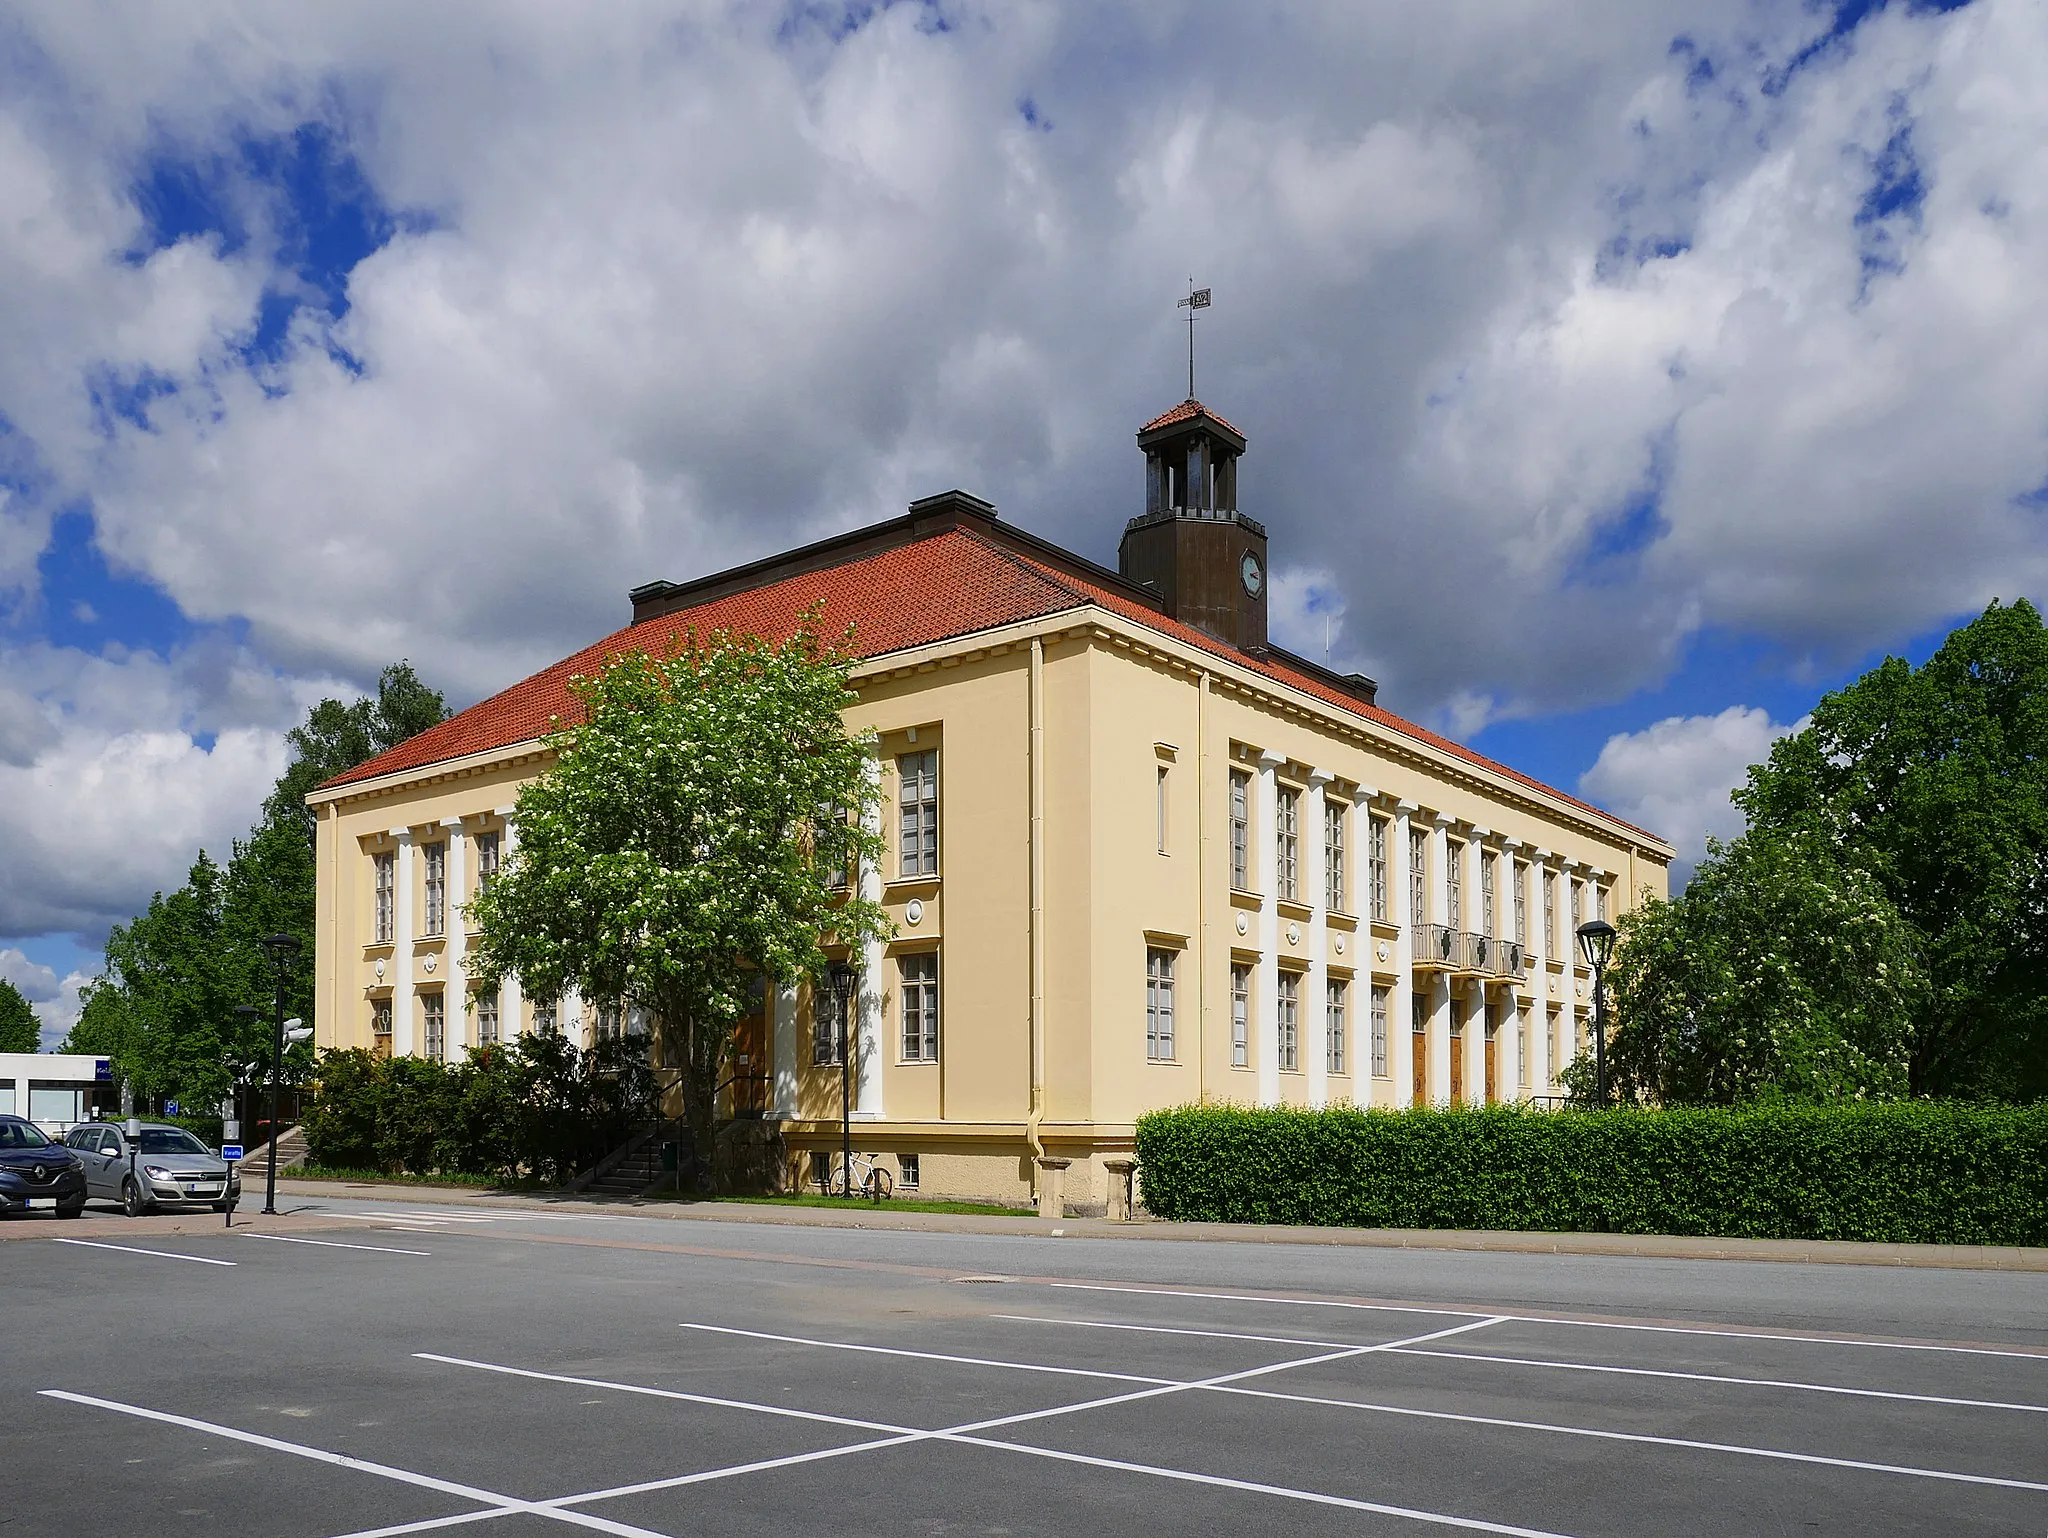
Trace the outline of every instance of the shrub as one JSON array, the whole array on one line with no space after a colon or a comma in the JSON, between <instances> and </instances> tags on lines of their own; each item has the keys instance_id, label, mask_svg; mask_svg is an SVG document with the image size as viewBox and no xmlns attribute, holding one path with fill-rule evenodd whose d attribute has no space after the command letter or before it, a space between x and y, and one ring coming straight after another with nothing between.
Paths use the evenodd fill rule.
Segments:
<instances>
[{"instance_id":1,"label":"shrub","mask_svg":"<svg viewBox=\"0 0 2048 1538\"><path fill-rule=\"evenodd\" d=\"M1384 1111L1190 1107L1147 1114L1138 1124L1137 1147L1147 1208L1168 1219L1427 1229L1487 1229L1943 1243L2048 1244L2048 1104L2020 1108L1908 1101L1888 1104L1544 1112L1515 1108Z\"/></svg>"},{"instance_id":2,"label":"shrub","mask_svg":"<svg viewBox=\"0 0 2048 1538\"><path fill-rule=\"evenodd\" d=\"M582 1051L556 1032L510 1044L469 1049L460 1064L410 1057L383 1058L361 1049L330 1050L319 1061L315 1091L303 1118L311 1163L329 1168L374 1169L394 1174L516 1177L523 1173L558 1184L596 1163L652 1113L653 1088L643 1042L613 1041Z\"/></svg>"}]
</instances>

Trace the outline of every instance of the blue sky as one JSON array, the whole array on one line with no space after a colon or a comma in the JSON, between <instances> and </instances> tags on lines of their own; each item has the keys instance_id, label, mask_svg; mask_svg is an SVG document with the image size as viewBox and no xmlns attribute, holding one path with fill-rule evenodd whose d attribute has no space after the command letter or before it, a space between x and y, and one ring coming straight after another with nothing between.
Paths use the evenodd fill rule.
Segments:
<instances>
[{"instance_id":1,"label":"blue sky","mask_svg":"<svg viewBox=\"0 0 2048 1538\"><path fill-rule=\"evenodd\" d=\"M141 8L115 29L51 5L0 24L0 600L0 963L60 1029L106 930L247 825L308 702L363 687L399 656L465 703L617 625L630 585L712 569L866 521L953 484L987 495L1013 520L1108 563L1140 482L1130 432L1183 390L1178 298L1191 272L1217 296L1202 325L1202 395L1249 434L1243 500L1273 531L1276 625L1301 651L1373 673L1390 706L1677 840L1733 831L1725 791L1817 698L1891 652L1919 661L1990 598L2043 595L2048 473L2038 402L2048 396L2048 194L2037 157L2048 24L2027 4L1754 4L1546 13L1298 7L1278 19L1168 7L1051 15L995 4L434 18L319 6L220 17Z\"/></svg>"}]
</instances>

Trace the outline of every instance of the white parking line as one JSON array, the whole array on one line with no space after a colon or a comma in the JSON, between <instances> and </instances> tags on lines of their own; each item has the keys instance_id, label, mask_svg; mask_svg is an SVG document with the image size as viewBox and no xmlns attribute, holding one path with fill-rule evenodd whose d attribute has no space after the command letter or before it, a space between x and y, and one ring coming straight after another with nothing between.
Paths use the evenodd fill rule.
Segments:
<instances>
[{"instance_id":1,"label":"white parking line","mask_svg":"<svg viewBox=\"0 0 2048 1538\"><path fill-rule=\"evenodd\" d=\"M1563 1317L1505 1314L1495 1316L1507 1322L1787 1343L1974 1355L2034 1361L2048 1367L2048 1352L1916 1342L1891 1341L1681 1325L1665 1325ZM1218 1301L1249 1302L1292 1306L1478 1317L1478 1310L1355 1302L1347 1300L1317 1299L1055 1281L1045 1284L1053 1288Z\"/></svg>"},{"instance_id":2,"label":"white parking line","mask_svg":"<svg viewBox=\"0 0 2048 1538\"><path fill-rule=\"evenodd\" d=\"M1525 1358L1404 1346L1390 1349L1389 1354L1460 1361L1782 1389L1947 1406L2048 1414L2048 1405L1985 1400L1783 1380L1577 1362L1568 1360ZM1334 1346L1344 1344L1304 1338L1038 1316L992 1314L991 1320L1302 1346Z\"/></svg>"},{"instance_id":3,"label":"white parking line","mask_svg":"<svg viewBox=\"0 0 2048 1538\"><path fill-rule=\"evenodd\" d=\"M1175 1383L1179 1380L1090 1369L1040 1365L942 1354L906 1349L791 1336L706 1324L685 1322L677 1327L689 1330L784 1343L944 1362L962 1365L1007 1368L1025 1371L1157 1385Z\"/></svg>"},{"instance_id":4,"label":"white parking line","mask_svg":"<svg viewBox=\"0 0 2048 1538\"><path fill-rule=\"evenodd\" d=\"M1229 1393L1288 1403L1653 1446L1660 1446L1953 1482L2047 1492L2048 1483L1794 1452L1786 1450L1434 1410L1385 1403L1243 1387L1246 1378L1368 1354L1449 1355L1420 1349L1425 1342L1477 1329L1499 1319L1472 1322L1426 1336L1367 1346L1232 1334L1223 1338L1337 1347L1325 1354L1202 1380L1174 1382L1165 1387L953 1429L957 1432L970 1432L1190 1389ZM995 1314L1003 1320L1176 1334L1210 1334L1166 1328ZM951 1361L959 1359L892 1347L892 1354ZM1031 1369L1028 1365L991 1359L978 1365ZM841 1342L819 1341L813 1344L834 1349L861 1350Z\"/></svg>"},{"instance_id":5,"label":"white parking line","mask_svg":"<svg viewBox=\"0 0 2048 1538\"><path fill-rule=\"evenodd\" d=\"M474 1501L492 1508L488 1513L467 1513L451 1519L437 1519L428 1524L415 1524L412 1530L423 1530L426 1525L447 1526L503 1515L532 1514L628 1538L669 1538L654 1531L582 1513L567 1511L400 1468L245 1431L228 1426L63 1390L45 1389L40 1395L200 1432Z\"/></svg>"},{"instance_id":6,"label":"white parking line","mask_svg":"<svg viewBox=\"0 0 2048 1538\"><path fill-rule=\"evenodd\" d=\"M402 1248L318 1240L263 1233L245 1233L240 1237L286 1243L426 1257L433 1253Z\"/></svg>"},{"instance_id":7,"label":"white parking line","mask_svg":"<svg viewBox=\"0 0 2048 1538\"><path fill-rule=\"evenodd\" d=\"M166 1252L109 1243L67 1238L56 1238L51 1242L116 1251L133 1254L220 1266L236 1266L237 1262L172 1252Z\"/></svg>"}]
</instances>

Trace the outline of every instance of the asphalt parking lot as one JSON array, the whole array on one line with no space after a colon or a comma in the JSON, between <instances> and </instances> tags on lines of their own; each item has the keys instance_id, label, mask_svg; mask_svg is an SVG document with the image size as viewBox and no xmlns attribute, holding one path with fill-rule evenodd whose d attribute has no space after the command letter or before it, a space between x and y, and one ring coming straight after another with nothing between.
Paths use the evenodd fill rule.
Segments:
<instances>
[{"instance_id":1,"label":"asphalt parking lot","mask_svg":"<svg viewBox=\"0 0 2048 1538\"><path fill-rule=\"evenodd\" d=\"M2048 1530L2048 1275L1823 1266L766 1228L580 1210L460 1211L401 1201L300 1201L290 1229L40 1219L0 1248L10 1318L0 1399L0 1531L242 1534L313 1538L468 1529L509 1538L579 1527L613 1534L1298 1533L2041 1533Z\"/></svg>"}]
</instances>

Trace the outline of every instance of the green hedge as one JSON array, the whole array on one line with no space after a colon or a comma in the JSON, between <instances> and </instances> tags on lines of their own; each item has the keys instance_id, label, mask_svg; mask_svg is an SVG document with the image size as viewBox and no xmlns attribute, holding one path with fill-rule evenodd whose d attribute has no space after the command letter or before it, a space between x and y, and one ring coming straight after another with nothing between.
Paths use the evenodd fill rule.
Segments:
<instances>
[{"instance_id":1,"label":"green hedge","mask_svg":"<svg viewBox=\"0 0 2048 1538\"><path fill-rule=\"evenodd\" d=\"M1509 1108L1385 1111L1189 1107L1147 1114L1137 1125L1137 1150L1145 1205L1165 1219L1424 1229L1477 1229L2048 1246L2048 1105L2001 1107L1919 1102L1849 1106L1547 1112Z\"/></svg>"}]
</instances>

